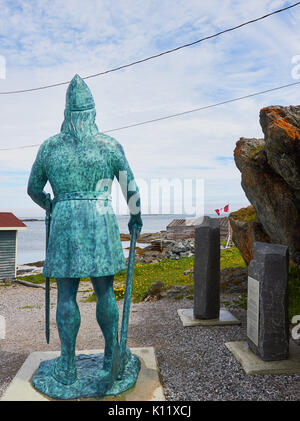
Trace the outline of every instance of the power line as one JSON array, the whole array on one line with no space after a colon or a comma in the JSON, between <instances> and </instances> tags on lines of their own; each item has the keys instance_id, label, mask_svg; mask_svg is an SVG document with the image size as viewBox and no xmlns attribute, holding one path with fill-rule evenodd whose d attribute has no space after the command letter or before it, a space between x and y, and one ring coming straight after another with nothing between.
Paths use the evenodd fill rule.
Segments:
<instances>
[{"instance_id":1,"label":"power line","mask_svg":"<svg viewBox=\"0 0 300 421\"><path fill-rule=\"evenodd\" d=\"M271 16L282 12L295 7L300 4L300 1L289 6L277 10L260 17L245 22L236 26L226 29L214 34L180 46L162 52L133 62L98 73L90 75L83 77L83 79L87 79L103 75L123 69L145 62L179 50L197 44L206 40L214 38L228 32L230 32L252 23L259 21ZM15 94L40 90L65 85L71 83L69 81L52 84L39 87L13 91L1 92L0 91L0 95Z\"/></svg>"},{"instance_id":2,"label":"power line","mask_svg":"<svg viewBox=\"0 0 300 421\"><path fill-rule=\"evenodd\" d=\"M131 128L143 125L160 121L172 118L177 117L196 112L207 109L216 107L222 105L238 101L252 97L278 90L293 86L300 84L300 80L299 82L295 82L290 84L282 85L278 87L272 88L265 90L242 96L224 101L201 107L181 112L175 114L169 115L154 119L148 120L141 122L128 125L108 130L103 132L105 134L113 132ZM0 149L0 151L5 151L22 149L36 147L42 144L34 144L30 145L10 148L4 148Z\"/></svg>"}]
</instances>

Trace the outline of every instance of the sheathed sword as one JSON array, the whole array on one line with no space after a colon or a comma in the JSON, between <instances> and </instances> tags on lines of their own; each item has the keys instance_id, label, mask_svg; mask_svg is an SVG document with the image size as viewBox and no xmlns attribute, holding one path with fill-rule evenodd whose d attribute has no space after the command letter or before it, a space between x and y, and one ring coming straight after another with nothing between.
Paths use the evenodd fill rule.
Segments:
<instances>
[{"instance_id":1,"label":"sheathed sword","mask_svg":"<svg viewBox=\"0 0 300 421\"><path fill-rule=\"evenodd\" d=\"M45 331L47 344L49 344L50 336L50 278L46 276L45 289ZM46 228L46 254L47 252L48 245L49 239L50 230L51 218L51 197L49 193L46 196L46 216L45 220Z\"/></svg>"},{"instance_id":2,"label":"sheathed sword","mask_svg":"<svg viewBox=\"0 0 300 421\"><path fill-rule=\"evenodd\" d=\"M123 315L121 328L120 347L120 368L118 378L121 378L125 367L126 359L126 349L128 328L132 290L132 286L134 269L135 255L135 251L137 235L137 229L134 225L131 237L128 261L127 273L125 294L123 310Z\"/></svg>"}]
</instances>

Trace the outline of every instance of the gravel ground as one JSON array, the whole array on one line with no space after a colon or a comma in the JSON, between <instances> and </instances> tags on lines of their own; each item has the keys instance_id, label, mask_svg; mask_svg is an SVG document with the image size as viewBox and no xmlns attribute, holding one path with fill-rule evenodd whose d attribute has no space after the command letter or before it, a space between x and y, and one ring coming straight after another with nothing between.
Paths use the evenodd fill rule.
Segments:
<instances>
[{"instance_id":1,"label":"gravel ground","mask_svg":"<svg viewBox=\"0 0 300 421\"><path fill-rule=\"evenodd\" d=\"M165 298L159 301L132 304L130 324L128 334L128 345L132 347L147 346L154 346L166 397L168 401L203 400L252 400L256 401L273 400L300 400L300 375L255 375L247 376L224 345L226 341L246 340L246 311L241 309L231 309L232 313L242 321L241 326L212 327L197 327L183 328L177 313L178 308L192 308L193 302L187 299L177 300ZM55 323L56 289L51 290L51 334L50 345L46 344L44 337L44 289L32 288L19 285L0 288L0 314L6 318L7 335L5 340L0 340L0 397L30 352L41 350L60 350L60 345ZM77 350L103 348L104 342L95 318L95 303L82 303L83 298L88 296L90 292L85 292L89 287L89 283L82 283L78 297L81 314L81 326L77 340ZM238 296L221 294L221 300L230 301ZM120 314L122 314L123 301L119 301Z\"/></svg>"}]
</instances>

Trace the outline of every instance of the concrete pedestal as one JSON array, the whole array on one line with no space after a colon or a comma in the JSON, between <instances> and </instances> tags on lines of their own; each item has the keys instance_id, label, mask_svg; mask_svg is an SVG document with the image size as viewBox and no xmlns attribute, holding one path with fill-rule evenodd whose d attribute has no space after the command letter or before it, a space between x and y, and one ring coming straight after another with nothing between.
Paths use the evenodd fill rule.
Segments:
<instances>
[{"instance_id":1,"label":"concrete pedestal","mask_svg":"<svg viewBox=\"0 0 300 421\"><path fill-rule=\"evenodd\" d=\"M158 368L153 346L143 348L131 348L131 352L139 357L142 364L138 379L134 387L121 395L115 396L107 396L103 398L96 398L91 400L108 401L165 401L163 389L159 379ZM1 401L46 401L51 399L35 390L31 384L31 380L41 361L52 359L60 355L60 351L51 351L47 352L34 352L29 355L0 400ZM76 355L85 354L98 354L103 352L103 350L84 350L76 352ZM88 400L86 399L75 399L78 400Z\"/></svg>"},{"instance_id":2,"label":"concrete pedestal","mask_svg":"<svg viewBox=\"0 0 300 421\"><path fill-rule=\"evenodd\" d=\"M287 359L275 361L264 361L253 352L246 341L237 341L233 342L228 342L224 344L241 365L246 374L291 374L300 373L300 346L296 345L293 341L290 341L289 348L289 355Z\"/></svg>"},{"instance_id":3,"label":"concrete pedestal","mask_svg":"<svg viewBox=\"0 0 300 421\"><path fill-rule=\"evenodd\" d=\"M193 309L179 309L177 311L180 318L182 322L184 327L199 326L210 326L233 325L239 325L240 321L228 311L224 309L220 309L219 317L214 319L200 319L194 318L194 314Z\"/></svg>"}]
</instances>

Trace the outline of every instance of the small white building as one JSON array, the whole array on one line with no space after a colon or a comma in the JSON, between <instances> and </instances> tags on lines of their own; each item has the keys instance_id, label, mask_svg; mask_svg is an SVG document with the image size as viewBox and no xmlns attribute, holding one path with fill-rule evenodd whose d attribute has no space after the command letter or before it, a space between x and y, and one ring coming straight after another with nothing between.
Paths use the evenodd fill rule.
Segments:
<instances>
[{"instance_id":1,"label":"small white building","mask_svg":"<svg viewBox=\"0 0 300 421\"><path fill-rule=\"evenodd\" d=\"M27 229L27 226L13 214L9 212L0 212L0 280L11 279L15 279L16 275L17 261L17 233L19 230L23 230Z\"/></svg>"}]
</instances>

